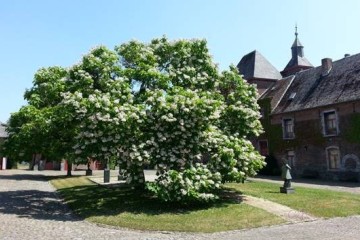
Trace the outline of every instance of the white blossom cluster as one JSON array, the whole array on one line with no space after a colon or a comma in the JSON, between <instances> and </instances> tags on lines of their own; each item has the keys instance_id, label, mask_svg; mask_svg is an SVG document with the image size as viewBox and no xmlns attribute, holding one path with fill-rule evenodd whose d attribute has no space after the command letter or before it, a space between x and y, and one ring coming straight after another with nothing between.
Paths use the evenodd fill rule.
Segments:
<instances>
[{"instance_id":1,"label":"white blossom cluster","mask_svg":"<svg viewBox=\"0 0 360 240\"><path fill-rule=\"evenodd\" d=\"M212 201L219 198L213 193L209 193L209 189L219 189L221 185L221 175L219 172L213 173L204 165L200 164L195 165L190 167L181 172L173 170L168 171L161 175L156 183L152 183L147 186L149 190L159 193L160 198L165 201L186 202L195 202L199 201L206 202Z\"/></svg>"},{"instance_id":2,"label":"white blossom cluster","mask_svg":"<svg viewBox=\"0 0 360 240\"><path fill-rule=\"evenodd\" d=\"M237 68L234 66L230 66L230 71L224 71L220 76L220 81L217 82L217 88L219 92L224 98L225 106L221 114L221 120L220 127L227 135L240 136L244 138L253 136L257 136L262 133L262 128L259 120L260 116L259 111L260 109L257 103L258 94L254 85L250 85L239 76Z\"/></svg>"},{"instance_id":3,"label":"white blossom cluster","mask_svg":"<svg viewBox=\"0 0 360 240\"><path fill-rule=\"evenodd\" d=\"M253 176L257 173L253 169L259 169L264 165L263 158L260 154L256 152L251 142L245 139L234 136L223 135L219 129L214 128L210 131L206 132L202 143L205 148L208 149L210 156L210 160L208 163L208 169L222 173L223 178L222 179L223 182L231 181L240 182L244 180L249 176Z\"/></svg>"},{"instance_id":4,"label":"white blossom cluster","mask_svg":"<svg viewBox=\"0 0 360 240\"><path fill-rule=\"evenodd\" d=\"M221 103L211 98L206 94L200 95L197 91L175 88L165 94L161 91L153 91L148 93L147 103L151 110L147 115L149 128L149 133L152 137L146 142L152 155L152 160L158 164L165 164L170 169L180 169L186 165L200 160L202 156L201 148L199 147L202 134L210 125L215 123L220 116L218 110Z\"/></svg>"}]
</instances>

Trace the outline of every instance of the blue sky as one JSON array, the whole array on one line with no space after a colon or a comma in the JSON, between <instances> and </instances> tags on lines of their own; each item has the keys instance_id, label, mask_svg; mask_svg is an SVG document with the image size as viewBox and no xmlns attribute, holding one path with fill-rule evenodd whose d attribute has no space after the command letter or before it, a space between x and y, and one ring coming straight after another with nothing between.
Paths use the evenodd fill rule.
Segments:
<instances>
[{"instance_id":1,"label":"blue sky","mask_svg":"<svg viewBox=\"0 0 360 240\"><path fill-rule=\"evenodd\" d=\"M231 64L237 64L242 56L256 49L262 53L278 70L282 70L290 59L290 48L294 38L294 25L298 24L299 39L305 47L305 56L315 66L319 65L322 58L329 57L334 60L342 58L345 53L355 54L360 52L360 1L356 0L337 1L321 0L299 0L295 1L277 0L183 0L179 1L163 0L46 0L0 0L0 121L6 122L11 112L15 112L26 103L23 99L24 90L31 87L34 73L41 67L57 65L68 67L79 61L82 55L88 52L91 47L102 44L112 49L117 45L135 39L148 42L152 39L164 35L171 39L188 38L206 38L215 62L219 63L220 69L225 69Z\"/></svg>"}]
</instances>

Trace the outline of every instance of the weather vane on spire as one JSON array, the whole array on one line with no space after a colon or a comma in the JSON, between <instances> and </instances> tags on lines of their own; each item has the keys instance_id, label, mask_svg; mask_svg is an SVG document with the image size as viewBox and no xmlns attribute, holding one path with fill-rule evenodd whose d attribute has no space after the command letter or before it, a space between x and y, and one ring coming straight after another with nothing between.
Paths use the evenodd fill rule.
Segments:
<instances>
[{"instance_id":1,"label":"weather vane on spire","mask_svg":"<svg viewBox=\"0 0 360 240\"><path fill-rule=\"evenodd\" d=\"M297 27L297 22L295 25L295 36L297 37L298 36Z\"/></svg>"}]
</instances>

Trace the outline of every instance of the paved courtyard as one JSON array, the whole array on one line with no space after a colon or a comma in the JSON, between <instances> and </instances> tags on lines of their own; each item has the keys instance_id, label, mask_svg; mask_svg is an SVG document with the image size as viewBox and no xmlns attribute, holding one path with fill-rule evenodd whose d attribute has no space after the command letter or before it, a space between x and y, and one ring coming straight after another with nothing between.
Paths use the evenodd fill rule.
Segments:
<instances>
[{"instance_id":1,"label":"paved courtyard","mask_svg":"<svg viewBox=\"0 0 360 240\"><path fill-rule=\"evenodd\" d=\"M43 175L64 174L66 172L46 171L5 170L0 172L0 239L36 239L40 240L45 239L116 239L146 239L150 240L161 239L204 239L208 240L213 239L254 239L359 239L360 231L360 216L344 218L336 218L328 220L321 220L245 230L233 231L211 234L176 233L168 232L156 232L138 231L127 229L117 229L108 227L104 227L89 223L75 216L59 198L53 188L43 177ZM76 174L83 174L83 172L79 172Z\"/></svg>"}]
</instances>

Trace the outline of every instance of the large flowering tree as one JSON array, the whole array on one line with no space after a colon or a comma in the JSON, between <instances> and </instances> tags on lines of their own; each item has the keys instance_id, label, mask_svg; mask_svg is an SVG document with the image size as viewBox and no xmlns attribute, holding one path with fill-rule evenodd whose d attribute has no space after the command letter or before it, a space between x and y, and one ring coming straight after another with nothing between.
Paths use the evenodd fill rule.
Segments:
<instances>
[{"instance_id":1,"label":"large flowering tree","mask_svg":"<svg viewBox=\"0 0 360 240\"><path fill-rule=\"evenodd\" d=\"M88 157L108 159L118 157L121 167L127 171L127 182L135 184L144 184L143 168L149 165L158 168L159 178L155 183L148 184L148 188L165 201L188 201L201 200L206 201L216 198L215 193L222 183L229 181L243 181L246 177L255 175L264 163L262 158L255 150L247 138L258 135L261 131L257 101L256 89L245 82L239 75L234 67L220 74L210 55L204 40L182 40L171 42L162 37L147 44L134 41L116 47L119 64L115 80L109 83L109 90L85 96L79 93L64 93L64 104L70 104L76 112L81 125L81 130L77 136L78 142L73 148L80 158Z\"/></svg>"},{"instance_id":2,"label":"large flowering tree","mask_svg":"<svg viewBox=\"0 0 360 240\"><path fill-rule=\"evenodd\" d=\"M223 183L231 181L239 182L255 174L264 164L263 158L256 152L248 138L259 134L261 130L259 119L259 108L256 102L257 95L255 87L248 84L239 75L235 67L221 73L213 62L204 40L184 40L170 41L164 37L147 43L132 41L118 46L112 51L102 46L92 49L79 63L68 69L61 82L61 87L52 106L66 116L65 125L68 129L67 133L72 133L71 147L65 152L76 161L92 158L107 162L111 159L118 159L121 169L126 170L127 182L140 186L145 185L143 170L146 165L158 169L159 178L153 183L148 183L146 187L164 201L207 201L215 199L217 191ZM58 121L44 121L50 124L53 122L61 126L61 117L50 116ZM37 88L36 94L32 94L34 99L44 93Z\"/></svg>"}]
</instances>

